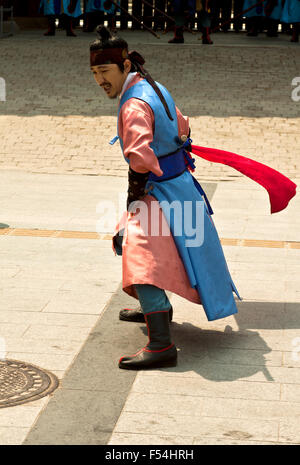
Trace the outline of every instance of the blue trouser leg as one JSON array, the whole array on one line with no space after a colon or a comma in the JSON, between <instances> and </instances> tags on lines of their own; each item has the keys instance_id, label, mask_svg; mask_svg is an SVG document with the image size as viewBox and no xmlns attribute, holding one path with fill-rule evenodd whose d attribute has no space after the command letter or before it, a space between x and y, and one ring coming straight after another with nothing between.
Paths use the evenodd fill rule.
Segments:
<instances>
[{"instance_id":1,"label":"blue trouser leg","mask_svg":"<svg viewBox=\"0 0 300 465\"><path fill-rule=\"evenodd\" d=\"M146 314L159 311L170 311L171 305L165 291L155 286L146 284L134 284L140 302L143 313Z\"/></svg>"}]
</instances>

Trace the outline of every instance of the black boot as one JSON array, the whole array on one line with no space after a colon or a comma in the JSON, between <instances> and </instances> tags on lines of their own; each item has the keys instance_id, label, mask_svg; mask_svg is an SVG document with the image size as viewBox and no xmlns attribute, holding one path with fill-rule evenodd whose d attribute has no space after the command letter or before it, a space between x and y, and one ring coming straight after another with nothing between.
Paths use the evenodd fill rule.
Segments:
<instances>
[{"instance_id":1,"label":"black boot","mask_svg":"<svg viewBox=\"0 0 300 465\"><path fill-rule=\"evenodd\" d=\"M278 22L270 18L267 24L267 31L266 33L267 37L278 37Z\"/></svg>"},{"instance_id":2,"label":"black boot","mask_svg":"<svg viewBox=\"0 0 300 465\"><path fill-rule=\"evenodd\" d=\"M72 17L70 16L69 15L66 19L66 35L72 37L76 37L76 35L73 30Z\"/></svg>"},{"instance_id":3,"label":"black boot","mask_svg":"<svg viewBox=\"0 0 300 465\"><path fill-rule=\"evenodd\" d=\"M300 25L300 23L296 23L294 24L293 25L293 32L292 37L290 41L293 42L299 42Z\"/></svg>"},{"instance_id":4,"label":"black boot","mask_svg":"<svg viewBox=\"0 0 300 465\"><path fill-rule=\"evenodd\" d=\"M177 351L175 345L171 342L169 322L169 311L158 311L156 312L145 314L145 320L147 325L149 340L146 346L132 356L125 356L120 359L119 364L119 368L136 370L154 368L168 367L177 365Z\"/></svg>"},{"instance_id":5,"label":"black boot","mask_svg":"<svg viewBox=\"0 0 300 465\"><path fill-rule=\"evenodd\" d=\"M119 319L124 321L133 322L137 322L141 323L145 322L145 318L143 313L141 309L141 307L137 308L139 309L130 309L126 308L121 310L119 314ZM173 310L172 305L169 311L169 320L171 323L173 315Z\"/></svg>"},{"instance_id":6,"label":"black boot","mask_svg":"<svg viewBox=\"0 0 300 465\"><path fill-rule=\"evenodd\" d=\"M258 33L256 29L254 28L252 28L247 34L247 36L254 37L258 36Z\"/></svg>"},{"instance_id":7,"label":"black boot","mask_svg":"<svg viewBox=\"0 0 300 465\"><path fill-rule=\"evenodd\" d=\"M44 33L44 36L54 36L55 34L55 27L56 29L55 22L55 16L49 15L48 18L48 31Z\"/></svg>"},{"instance_id":8,"label":"black boot","mask_svg":"<svg viewBox=\"0 0 300 465\"><path fill-rule=\"evenodd\" d=\"M95 28L95 25L93 19L93 13L86 13L86 19L85 24L83 28L83 32L93 32Z\"/></svg>"},{"instance_id":9,"label":"black boot","mask_svg":"<svg viewBox=\"0 0 300 465\"><path fill-rule=\"evenodd\" d=\"M181 27L175 26L175 31L174 38L168 41L168 43L184 43L183 27Z\"/></svg>"},{"instance_id":10,"label":"black boot","mask_svg":"<svg viewBox=\"0 0 300 465\"><path fill-rule=\"evenodd\" d=\"M247 36L254 37L258 36L258 30L257 21L255 17L253 18L249 18L247 24Z\"/></svg>"},{"instance_id":11,"label":"black boot","mask_svg":"<svg viewBox=\"0 0 300 465\"><path fill-rule=\"evenodd\" d=\"M213 42L210 37L209 33L209 29L210 28L207 27L203 28L202 40L202 44L213 44Z\"/></svg>"}]
</instances>

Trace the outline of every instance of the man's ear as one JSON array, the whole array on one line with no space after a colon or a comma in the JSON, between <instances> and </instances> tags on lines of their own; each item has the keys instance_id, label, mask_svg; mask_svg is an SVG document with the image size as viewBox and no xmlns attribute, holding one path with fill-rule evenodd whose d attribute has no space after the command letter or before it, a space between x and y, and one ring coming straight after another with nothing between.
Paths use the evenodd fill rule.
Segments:
<instances>
[{"instance_id":1,"label":"man's ear","mask_svg":"<svg viewBox=\"0 0 300 465\"><path fill-rule=\"evenodd\" d=\"M130 60L129 59L125 59L124 64L123 62L124 67L124 71L127 73L129 73L131 69L132 64Z\"/></svg>"}]
</instances>

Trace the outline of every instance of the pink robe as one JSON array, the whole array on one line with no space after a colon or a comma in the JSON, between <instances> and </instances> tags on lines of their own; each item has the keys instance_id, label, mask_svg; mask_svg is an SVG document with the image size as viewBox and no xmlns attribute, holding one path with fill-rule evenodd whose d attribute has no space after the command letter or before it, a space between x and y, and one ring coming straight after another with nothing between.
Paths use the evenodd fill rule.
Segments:
<instances>
[{"instance_id":1,"label":"pink robe","mask_svg":"<svg viewBox=\"0 0 300 465\"><path fill-rule=\"evenodd\" d=\"M201 303L198 292L191 287L183 264L178 252L172 235L169 230L166 220L158 204L159 214L160 231L165 231L163 235L154 236L144 232L141 223L136 219L134 214L125 212L117 227L116 232L124 227L122 263L123 277L123 290L130 295L137 298L133 284L150 284L162 289L170 291L183 297L195 303ZM140 100L133 98L126 101L121 109L119 117L119 135L123 142L124 156L129 159L130 165L134 171L143 173L151 171L158 176L162 175L158 160L150 146L153 139L154 125L154 116L152 110L148 104ZM189 135L189 122L176 107L178 126L178 136ZM158 203L154 197L148 194L142 199L148 205L148 232L151 232L151 222L150 207L152 201ZM128 89L142 78L137 74L126 88ZM165 234L166 229L170 234Z\"/></svg>"}]
</instances>

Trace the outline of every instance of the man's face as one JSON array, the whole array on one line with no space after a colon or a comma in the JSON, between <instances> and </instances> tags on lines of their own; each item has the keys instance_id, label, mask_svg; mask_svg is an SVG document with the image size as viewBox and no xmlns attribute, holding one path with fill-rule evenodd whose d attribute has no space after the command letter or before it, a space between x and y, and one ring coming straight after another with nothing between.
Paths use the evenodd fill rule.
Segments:
<instances>
[{"instance_id":1,"label":"man's face","mask_svg":"<svg viewBox=\"0 0 300 465\"><path fill-rule=\"evenodd\" d=\"M124 72L121 71L117 64L106 64L94 66L91 67L91 70L98 85L103 88L109 98L113 99L117 97L121 92L122 88L127 76L130 69L128 71L128 64L127 67L125 62L124 65ZM124 62L129 61L128 59Z\"/></svg>"}]
</instances>

